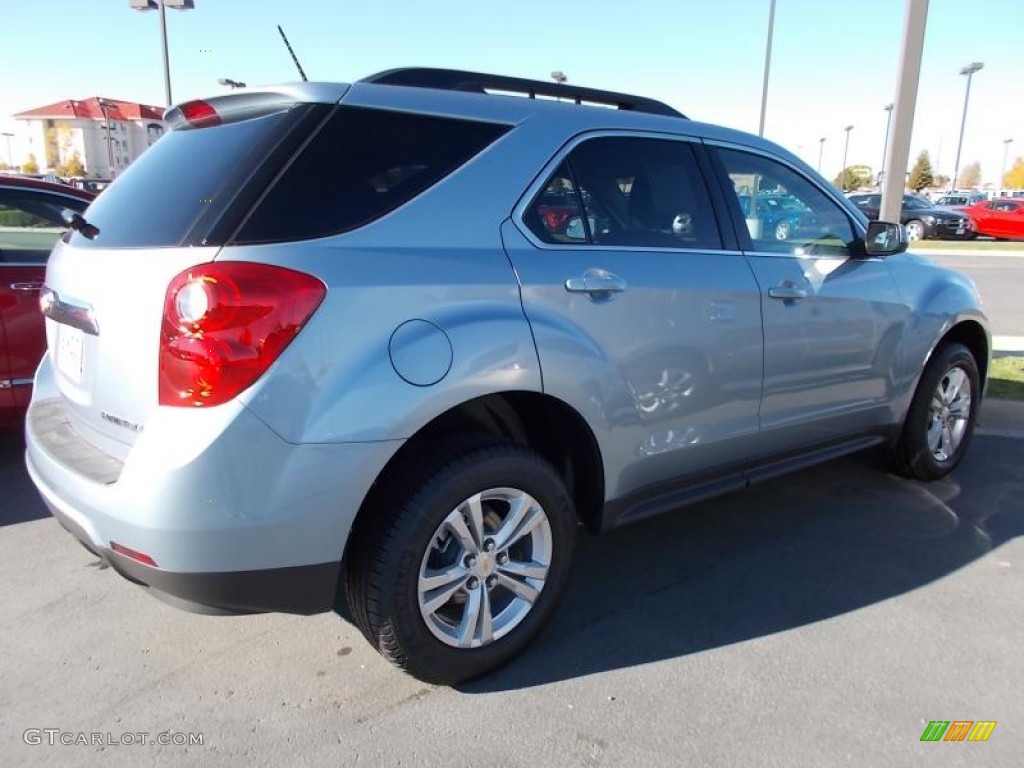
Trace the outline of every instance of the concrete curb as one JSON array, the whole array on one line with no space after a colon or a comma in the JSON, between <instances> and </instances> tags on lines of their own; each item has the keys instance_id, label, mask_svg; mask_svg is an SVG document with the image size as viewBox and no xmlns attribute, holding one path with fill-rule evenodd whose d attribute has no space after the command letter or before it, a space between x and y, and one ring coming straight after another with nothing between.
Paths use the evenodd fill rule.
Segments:
<instances>
[{"instance_id":1,"label":"concrete curb","mask_svg":"<svg viewBox=\"0 0 1024 768\"><path fill-rule=\"evenodd\" d=\"M1020 353L1024 354L1024 336L993 335L992 339L993 347L992 345L993 352L1000 353Z\"/></svg>"}]
</instances>

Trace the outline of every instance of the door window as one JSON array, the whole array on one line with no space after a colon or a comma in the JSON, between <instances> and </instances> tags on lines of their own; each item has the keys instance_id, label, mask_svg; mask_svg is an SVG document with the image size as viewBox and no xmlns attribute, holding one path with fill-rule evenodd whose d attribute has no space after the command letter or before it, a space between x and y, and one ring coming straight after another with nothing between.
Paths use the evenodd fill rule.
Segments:
<instances>
[{"instance_id":1,"label":"door window","mask_svg":"<svg viewBox=\"0 0 1024 768\"><path fill-rule=\"evenodd\" d=\"M0 190L0 263L28 263L41 264L45 263L56 241L66 229L61 213L64 207L81 212L87 206L86 202L71 198L51 198L29 192Z\"/></svg>"},{"instance_id":2,"label":"door window","mask_svg":"<svg viewBox=\"0 0 1024 768\"><path fill-rule=\"evenodd\" d=\"M558 168L527 210L524 223L544 242L656 248L720 249L722 244L712 207L692 149L686 142L640 138L601 137L582 142Z\"/></svg>"},{"instance_id":3,"label":"door window","mask_svg":"<svg viewBox=\"0 0 1024 768\"><path fill-rule=\"evenodd\" d=\"M763 156L729 149L717 149L733 187L735 198L746 224L753 251L802 255L848 256L856 235L849 218L839 205L806 178L787 166Z\"/></svg>"}]
</instances>

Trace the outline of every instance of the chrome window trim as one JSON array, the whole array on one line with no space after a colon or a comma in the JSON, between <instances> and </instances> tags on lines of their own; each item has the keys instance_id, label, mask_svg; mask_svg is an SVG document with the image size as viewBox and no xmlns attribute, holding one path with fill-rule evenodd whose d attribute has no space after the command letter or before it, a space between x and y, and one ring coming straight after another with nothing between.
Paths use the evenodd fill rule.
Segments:
<instances>
[{"instance_id":1,"label":"chrome window trim","mask_svg":"<svg viewBox=\"0 0 1024 768\"><path fill-rule=\"evenodd\" d=\"M585 141L598 138L633 138L670 140L699 145L703 140L698 136L648 130L600 129L576 134L567 141L545 165L520 197L513 209L511 219L514 225L533 246L541 250L594 251L673 253L716 253L742 255L740 251L717 248L683 247L658 247L607 245L588 243L548 243L540 240L526 224L524 219L529 206L554 172L573 150Z\"/></svg>"}]
</instances>

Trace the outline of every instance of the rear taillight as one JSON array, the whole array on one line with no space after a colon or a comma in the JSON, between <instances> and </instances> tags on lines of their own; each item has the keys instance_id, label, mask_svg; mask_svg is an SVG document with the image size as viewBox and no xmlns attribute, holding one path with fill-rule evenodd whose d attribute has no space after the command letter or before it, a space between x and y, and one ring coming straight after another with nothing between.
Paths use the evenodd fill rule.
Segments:
<instances>
[{"instance_id":1,"label":"rear taillight","mask_svg":"<svg viewBox=\"0 0 1024 768\"><path fill-rule=\"evenodd\" d=\"M327 293L324 284L312 276L285 268L248 262L224 262L199 265L177 275L170 283L166 293L161 331L159 362L159 405L192 407L217 405L232 399L256 381L278 357L309 319Z\"/></svg>"}]
</instances>

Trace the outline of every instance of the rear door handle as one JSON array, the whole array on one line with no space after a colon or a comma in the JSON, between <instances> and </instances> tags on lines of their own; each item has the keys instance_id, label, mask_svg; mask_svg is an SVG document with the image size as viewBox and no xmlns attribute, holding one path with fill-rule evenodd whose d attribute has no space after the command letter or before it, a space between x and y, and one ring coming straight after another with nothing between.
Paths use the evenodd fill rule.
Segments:
<instances>
[{"instance_id":1,"label":"rear door handle","mask_svg":"<svg viewBox=\"0 0 1024 768\"><path fill-rule=\"evenodd\" d=\"M599 294L616 293L625 291L627 287L626 281L620 277L604 270L588 270L583 276L568 278L565 282L565 288L568 292L577 293Z\"/></svg>"},{"instance_id":2,"label":"rear door handle","mask_svg":"<svg viewBox=\"0 0 1024 768\"><path fill-rule=\"evenodd\" d=\"M25 292L38 292L43 286L43 281L26 281L24 282L15 282L10 284L10 288L14 291Z\"/></svg>"},{"instance_id":3,"label":"rear door handle","mask_svg":"<svg viewBox=\"0 0 1024 768\"><path fill-rule=\"evenodd\" d=\"M794 285L783 284L769 289L768 292L769 297L782 300L787 300L802 299L807 297L807 291Z\"/></svg>"}]
</instances>

